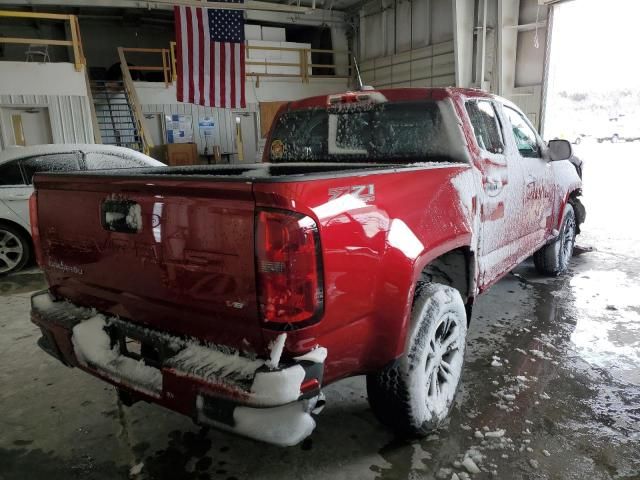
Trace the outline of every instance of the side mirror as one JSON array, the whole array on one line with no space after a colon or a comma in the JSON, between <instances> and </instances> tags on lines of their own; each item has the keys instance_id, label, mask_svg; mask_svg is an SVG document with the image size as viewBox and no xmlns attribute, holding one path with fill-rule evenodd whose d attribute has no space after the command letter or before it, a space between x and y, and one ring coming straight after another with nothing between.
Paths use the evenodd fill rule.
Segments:
<instances>
[{"instance_id":1,"label":"side mirror","mask_svg":"<svg viewBox=\"0 0 640 480\"><path fill-rule=\"evenodd\" d=\"M566 140L559 139L555 139L548 142L548 146L550 153L551 160L553 161L568 160L572 155L572 148L570 142Z\"/></svg>"}]
</instances>

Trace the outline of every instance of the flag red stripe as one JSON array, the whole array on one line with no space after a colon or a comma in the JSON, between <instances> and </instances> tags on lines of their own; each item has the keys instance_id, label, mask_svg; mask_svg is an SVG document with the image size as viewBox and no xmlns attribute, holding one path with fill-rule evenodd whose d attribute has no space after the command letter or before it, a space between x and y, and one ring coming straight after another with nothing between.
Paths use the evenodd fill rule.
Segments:
<instances>
[{"instance_id":1,"label":"flag red stripe","mask_svg":"<svg viewBox=\"0 0 640 480\"><path fill-rule=\"evenodd\" d=\"M197 11L198 28L199 36L199 60L198 58L199 65L199 81L197 86L199 93L199 104L205 104L205 93L204 89L205 73L204 49L205 41L209 41L205 37L205 30L203 21L203 17L206 13L203 8L198 8ZM206 23L207 27L209 23ZM206 33L208 34L208 28Z\"/></svg>"},{"instance_id":2,"label":"flag red stripe","mask_svg":"<svg viewBox=\"0 0 640 480\"><path fill-rule=\"evenodd\" d=\"M188 101L192 103L194 102L193 94L194 90L193 65L193 56L192 54L194 46L193 43L193 28L191 12L191 7L186 7L185 12L187 23L187 32L186 37L188 46L188 50L190 54L188 57L188 69L189 73L188 84L189 89L188 96Z\"/></svg>"},{"instance_id":3,"label":"flag red stripe","mask_svg":"<svg viewBox=\"0 0 640 480\"><path fill-rule=\"evenodd\" d=\"M176 71L180 73L177 77L177 86L176 84L177 100L179 101L183 101L183 86L182 63L183 59L181 53L180 43L178 43L175 50L176 60ZM175 6L174 11L176 38L178 42L182 42L183 38L182 36L181 19L181 12L179 6Z\"/></svg>"},{"instance_id":4,"label":"flag red stripe","mask_svg":"<svg viewBox=\"0 0 640 480\"><path fill-rule=\"evenodd\" d=\"M240 108L246 108L245 89L245 78L246 80L245 71L245 46L243 42L241 42L240 49L240 75L241 97L241 101Z\"/></svg>"},{"instance_id":5,"label":"flag red stripe","mask_svg":"<svg viewBox=\"0 0 640 480\"><path fill-rule=\"evenodd\" d=\"M236 99L236 67L235 44L230 42L230 54L231 58L230 65L230 89L231 95L230 94L231 105L229 106L237 108Z\"/></svg>"},{"instance_id":6,"label":"flag red stripe","mask_svg":"<svg viewBox=\"0 0 640 480\"><path fill-rule=\"evenodd\" d=\"M220 87L220 106L223 108L227 108L226 101L226 88L227 86L225 81L226 75L226 70L225 72L226 64L226 59L227 55L226 48L226 42L220 42L220 74L218 79Z\"/></svg>"},{"instance_id":7,"label":"flag red stripe","mask_svg":"<svg viewBox=\"0 0 640 480\"><path fill-rule=\"evenodd\" d=\"M211 68L210 77L210 105L217 106L215 92L216 85L218 80L216 77L215 66L218 59L216 56L215 42L211 42L211 51L210 70Z\"/></svg>"}]
</instances>

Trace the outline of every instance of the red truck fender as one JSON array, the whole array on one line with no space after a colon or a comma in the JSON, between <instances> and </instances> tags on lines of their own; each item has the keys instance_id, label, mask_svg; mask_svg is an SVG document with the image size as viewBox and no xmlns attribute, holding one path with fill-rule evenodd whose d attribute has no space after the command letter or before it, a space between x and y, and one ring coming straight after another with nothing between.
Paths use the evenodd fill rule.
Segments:
<instances>
[{"instance_id":1,"label":"red truck fender","mask_svg":"<svg viewBox=\"0 0 640 480\"><path fill-rule=\"evenodd\" d=\"M460 198L460 190L455 187L461 173L470 182L474 181L472 168L464 171L457 170L435 190L431 191L430 207L441 215L429 216L428 225L421 222L414 224L408 221L410 228L401 221L402 228L406 230L405 237L411 237L415 233L421 249L410 262L402 249L388 250L380 267L381 271L388 272L381 279L377 287L377 294L379 313L376 319L376 331L386 332L384 339L374 343L377 358L385 358L389 361L396 359L405 352L406 340L416 286L421 279L451 285L459 290L465 303L471 303L476 293L476 274L474 236L472 232L475 224L473 217L476 213L472 198L467 202ZM429 266L440 262L434 269L451 277L446 279L429 271ZM387 244L393 244L393 223L387 235ZM432 219L441 217L445 213L449 220L445 225ZM393 284L397 290L393 291L388 284ZM405 292L400 301L399 292Z\"/></svg>"},{"instance_id":2,"label":"red truck fender","mask_svg":"<svg viewBox=\"0 0 640 480\"><path fill-rule=\"evenodd\" d=\"M471 234L469 233L454 238L426 251L416 260L411 276L411 286L407 292L402 319L399 326L399 333L393 346L389 352L390 357L397 358L405 352L406 346L406 340L416 287L419 281L426 279L424 275L428 275L428 267L439 260L458 253L464 259L465 276L454 280L453 286L458 287L458 282L463 282L465 286L460 286L461 294L466 303L472 303L475 295L475 253L470 249Z\"/></svg>"},{"instance_id":3,"label":"red truck fender","mask_svg":"<svg viewBox=\"0 0 640 480\"><path fill-rule=\"evenodd\" d=\"M554 221L554 230L560 229L567 203L581 194L581 188L582 182L576 171L574 166L568 161L554 162L553 167L555 182ZM576 219L578 224L585 220L583 214Z\"/></svg>"}]
</instances>

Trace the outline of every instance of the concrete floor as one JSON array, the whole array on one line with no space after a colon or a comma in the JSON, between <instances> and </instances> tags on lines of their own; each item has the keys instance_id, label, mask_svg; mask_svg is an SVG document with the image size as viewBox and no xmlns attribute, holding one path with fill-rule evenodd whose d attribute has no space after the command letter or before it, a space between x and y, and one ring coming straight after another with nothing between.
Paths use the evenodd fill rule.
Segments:
<instances>
[{"instance_id":1,"label":"concrete floor","mask_svg":"<svg viewBox=\"0 0 640 480\"><path fill-rule=\"evenodd\" d=\"M400 442L376 422L367 405L364 378L354 378L326 388L327 405L311 438L295 448L281 449L193 425L189 419L146 403L123 408L118 402L112 388L79 371L65 368L35 347L38 333L28 320L28 292L44 287L41 275L35 270L0 279L0 479L109 479L133 477L144 479L365 479L450 479L453 471L462 472L453 464L471 449L482 470L472 478L529 479L640 479L640 236L632 206L637 205L635 184L640 176L640 145L636 144L582 146L579 152L587 163L585 174L588 221L579 244L594 246L596 251L575 256L568 276L554 279L540 278L526 262L478 301L471 324L463 385L447 427L423 441ZM484 428L507 430L503 439L478 439ZM142 467L138 475L130 475L131 466ZM494 355L504 366L490 366Z\"/></svg>"}]
</instances>

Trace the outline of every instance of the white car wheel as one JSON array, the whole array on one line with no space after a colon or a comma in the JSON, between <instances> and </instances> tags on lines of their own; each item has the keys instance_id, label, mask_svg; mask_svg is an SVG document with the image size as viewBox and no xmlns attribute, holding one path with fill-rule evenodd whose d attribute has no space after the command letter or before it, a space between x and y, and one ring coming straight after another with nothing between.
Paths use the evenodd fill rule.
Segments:
<instances>
[{"instance_id":1,"label":"white car wheel","mask_svg":"<svg viewBox=\"0 0 640 480\"><path fill-rule=\"evenodd\" d=\"M28 241L21 232L12 227L4 225L0 225L0 275L7 274L21 269L27 262L30 256L30 246Z\"/></svg>"}]
</instances>

